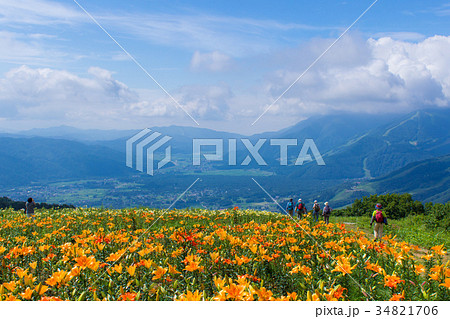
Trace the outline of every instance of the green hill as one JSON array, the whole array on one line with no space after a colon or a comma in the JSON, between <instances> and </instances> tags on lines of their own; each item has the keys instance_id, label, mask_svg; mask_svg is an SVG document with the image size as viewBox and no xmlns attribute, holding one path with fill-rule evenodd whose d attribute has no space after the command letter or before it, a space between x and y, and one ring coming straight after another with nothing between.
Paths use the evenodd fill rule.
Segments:
<instances>
[{"instance_id":1,"label":"green hill","mask_svg":"<svg viewBox=\"0 0 450 319\"><path fill-rule=\"evenodd\" d=\"M434 109L426 111L417 111L401 117L396 117L391 123L379 125L375 119L372 124L373 129L350 139L346 143L323 154L326 166L319 166L314 162L294 169L291 176L307 180L315 178L330 179L343 179L380 177L403 167L410 163L445 155L450 153L450 131L447 126L450 121L450 109ZM346 125L353 125L352 122Z\"/></svg>"},{"instance_id":2,"label":"green hill","mask_svg":"<svg viewBox=\"0 0 450 319\"><path fill-rule=\"evenodd\" d=\"M445 203L450 201L450 154L448 155L411 163L400 169L378 178L369 180L350 181L330 188L329 193L334 194L330 200L337 208L346 205L355 199L374 194L401 193L408 193L412 195L414 199L424 202Z\"/></svg>"},{"instance_id":3,"label":"green hill","mask_svg":"<svg viewBox=\"0 0 450 319\"><path fill-rule=\"evenodd\" d=\"M87 145L79 142L57 139L52 139L36 137L30 138L18 138L0 137L0 185L6 185L10 186L19 185L24 185L35 182L42 182L65 179L85 179L97 177L124 176L131 173L124 164L124 157L121 153L105 147L93 145Z\"/></svg>"},{"instance_id":4,"label":"green hill","mask_svg":"<svg viewBox=\"0 0 450 319\"><path fill-rule=\"evenodd\" d=\"M393 192L398 193L409 193L413 195L415 199L427 202L440 202L442 203L450 201L450 155L439 157L409 164L403 168L393 172L386 176L374 180L366 184L379 193Z\"/></svg>"}]
</instances>

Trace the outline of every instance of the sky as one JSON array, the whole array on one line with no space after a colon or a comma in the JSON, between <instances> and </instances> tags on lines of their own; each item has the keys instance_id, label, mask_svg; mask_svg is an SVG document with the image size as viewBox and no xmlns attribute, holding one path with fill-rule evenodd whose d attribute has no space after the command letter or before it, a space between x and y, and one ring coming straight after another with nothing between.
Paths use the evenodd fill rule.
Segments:
<instances>
[{"instance_id":1,"label":"sky","mask_svg":"<svg viewBox=\"0 0 450 319\"><path fill-rule=\"evenodd\" d=\"M246 134L277 130L290 126L313 115L346 112L382 113L390 112L405 113L420 109L450 106L450 1L391 0L305 1L174 1L26 0L0 0L0 132L66 125L82 128L113 129L140 129L145 127L178 125L200 127Z\"/></svg>"}]
</instances>

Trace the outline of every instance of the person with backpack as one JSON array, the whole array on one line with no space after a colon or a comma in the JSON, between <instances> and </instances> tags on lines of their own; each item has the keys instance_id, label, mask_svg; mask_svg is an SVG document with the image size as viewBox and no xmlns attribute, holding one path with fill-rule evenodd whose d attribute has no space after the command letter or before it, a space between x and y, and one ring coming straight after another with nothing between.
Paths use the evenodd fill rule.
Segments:
<instances>
[{"instance_id":1,"label":"person with backpack","mask_svg":"<svg viewBox=\"0 0 450 319\"><path fill-rule=\"evenodd\" d=\"M36 206L36 204L33 199L33 198L29 197L27 201L25 207L25 213L27 216L27 217L32 219L33 221L34 219L34 214L35 214L34 210Z\"/></svg>"},{"instance_id":2,"label":"person with backpack","mask_svg":"<svg viewBox=\"0 0 450 319\"><path fill-rule=\"evenodd\" d=\"M329 224L329 218L331 214L332 210L331 207L330 207L328 202L326 202L324 203L325 207L324 206L323 211L322 216L323 214L325 224Z\"/></svg>"},{"instance_id":3,"label":"person with backpack","mask_svg":"<svg viewBox=\"0 0 450 319\"><path fill-rule=\"evenodd\" d=\"M287 204L286 209L287 213L292 217L293 217L294 207L293 199L291 198Z\"/></svg>"},{"instance_id":4,"label":"person with backpack","mask_svg":"<svg viewBox=\"0 0 450 319\"><path fill-rule=\"evenodd\" d=\"M314 200L313 209L313 221L317 221L318 223L319 217L319 213L321 209L321 208L318 202L316 201L318 200Z\"/></svg>"},{"instance_id":5,"label":"person with backpack","mask_svg":"<svg viewBox=\"0 0 450 319\"><path fill-rule=\"evenodd\" d=\"M299 199L296 206L295 210L299 219L301 219L303 214L305 214L307 213L305 204L302 201L302 199Z\"/></svg>"},{"instance_id":6,"label":"person with backpack","mask_svg":"<svg viewBox=\"0 0 450 319\"><path fill-rule=\"evenodd\" d=\"M386 214L382 209L382 205L378 202L375 207L375 210L372 215L370 226L375 222L374 231L374 240L376 241L378 238L380 241L383 235L383 225L386 224L387 226L387 219Z\"/></svg>"}]
</instances>

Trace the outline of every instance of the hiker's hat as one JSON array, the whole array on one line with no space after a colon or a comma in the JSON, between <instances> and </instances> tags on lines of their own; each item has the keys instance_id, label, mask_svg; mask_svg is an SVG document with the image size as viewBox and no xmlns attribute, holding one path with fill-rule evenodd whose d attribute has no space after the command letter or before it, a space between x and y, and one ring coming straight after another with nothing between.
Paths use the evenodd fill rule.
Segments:
<instances>
[{"instance_id":1,"label":"hiker's hat","mask_svg":"<svg viewBox=\"0 0 450 319\"><path fill-rule=\"evenodd\" d=\"M299 199L298 202L302 202L302 199Z\"/></svg>"},{"instance_id":2,"label":"hiker's hat","mask_svg":"<svg viewBox=\"0 0 450 319\"><path fill-rule=\"evenodd\" d=\"M327 202L323 203L327 206L329 203Z\"/></svg>"},{"instance_id":3,"label":"hiker's hat","mask_svg":"<svg viewBox=\"0 0 450 319\"><path fill-rule=\"evenodd\" d=\"M377 209L382 209L382 205L379 203L377 203L375 207Z\"/></svg>"},{"instance_id":4,"label":"hiker's hat","mask_svg":"<svg viewBox=\"0 0 450 319\"><path fill-rule=\"evenodd\" d=\"M314 203L317 203L317 200L314 200Z\"/></svg>"}]
</instances>

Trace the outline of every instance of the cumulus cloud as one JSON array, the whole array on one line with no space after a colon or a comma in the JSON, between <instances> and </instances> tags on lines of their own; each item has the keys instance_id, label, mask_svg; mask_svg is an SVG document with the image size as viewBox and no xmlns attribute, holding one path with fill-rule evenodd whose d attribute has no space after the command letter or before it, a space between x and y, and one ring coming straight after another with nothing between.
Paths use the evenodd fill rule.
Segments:
<instances>
[{"instance_id":1,"label":"cumulus cloud","mask_svg":"<svg viewBox=\"0 0 450 319\"><path fill-rule=\"evenodd\" d=\"M229 105L232 96L231 89L226 85L193 85L180 87L172 95L181 106L183 110L169 97L160 90L135 90L130 88L125 84L115 79L111 71L96 67L89 68L88 76L82 77L66 71L46 68L31 68L27 66L21 66L6 73L4 77L0 79L0 118L12 120L30 120L67 123L77 122L81 124L106 122L120 124L165 118L171 118L174 122L179 123L178 119L183 119L192 124L185 116L183 109L199 120L230 120Z\"/></svg>"},{"instance_id":2,"label":"cumulus cloud","mask_svg":"<svg viewBox=\"0 0 450 319\"><path fill-rule=\"evenodd\" d=\"M272 107L262 120L267 119L262 129L273 129L277 121L288 119L284 126L289 125L309 115L334 111L374 112L406 112L421 108L450 106L450 53L450 37L434 36L413 43L388 37L366 39L353 35L345 38L334 47ZM158 123L189 125L193 123L173 100L158 89L134 89L117 80L111 71L95 67L90 68L87 75L81 76L62 70L23 66L9 71L0 80L0 118L3 122L17 118L89 121L109 121L121 124L126 121L131 122L139 120L143 123L156 119ZM251 67L255 73L227 73L227 81L213 84L187 84L169 91L176 100L190 114L203 125L214 123L214 128L218 128L219 123L231 122L237 131L241 126L252 123L308 66L333 40L316 39L299 48L288 50L265 58L259 69L256 62ZM212 52L204 53L196 52L191 62L198 70L226 70L227 56ZM233 71L246 60L239 60L233 67ZM277 66L273 72L267 68L269 58L272 69ZM252 78L248 85L242 85L248 78ZM259 81L254 79L262 74L266 74Z\"/></svg>"},{"instance_id":3,"label":"cumulus cloud","mask_svg":"<svg viewBox=\"0 0 450 319\"><path fill-rule=\"evenodd\" d=\"M399 112L434 106L446 107L450 106L450 56L446 53L450 51L450 37L434 36L415 43L385 37L363 41L357 37L348 37L340 45L335 47L290 90L269 112L273 114L279 112L294 114L299 112L311 114L336 110L371 112ZM324 50L330 42L323 40L297 50L297 56L291 53L291 60L285 61L286 65L292 62L296 69L280 68L268 77L264 89L271 101L275 100L289 85L293 83L307 66L312 52L320 52L320 47Z\"/></svg>"},{"instance_id":4,"label":"cumulus cloud","mask_svg":"<svg viewBox=\"0 0 450 319\"><path fill-rule=\"evenodd\" d=\"M197 50L193 55L191 61L191 69L195 71L208 71L215 72L227 70L231 65L231 59L228 55L215 51L208 53L201 53Z\"/></svg>"},{"instance_id":5,"label":"cumulus cloud","mask_svg":"<svg viewBox=\"0 0 450 319\"><path fill-rule=\"evenodd\" d=\"M14 119L20 118L49 119L77 119L81 121L93 117L118 117L123 106L137 100L137 95L124 84L112 78L112 73L106 70L94 67L89 69L90 77L80 77L67 71L44 68L33 69L27 66L21 66L6 73L5 77L0 80L0 100L2 113L7 114Z\"/></svg>"},{"instance_id":6,"label":"cumulus cloud","mask_svg":"<svg viewBox=\"0 0 450 319\"><path fill-rule=\"evenodd\" d=\"M383 38L388 37L396 40L405 41L419 41L423 40L427 37L426 36L420 33L416 32L379 32L381 33L377 33L373 36L376 38Z\"/></svg>"},{"instance_id":7,"label":"cumulus cloud","mask_svg":"<svg viewBox=\"0 0 450 319\"><path fill-rule=\"evenodd\" d=\"M183 114L185 111L197 120L231 120L230 108L231 102L233 98L233 94L230 88L225 85L187 85L180 88L172 94L173 98L178 102L179 106L169 97L153 92L143 92L141 96L146 96L144 100L134 103L129 106L129 111L138 116L150 117L159 116L168 116L177 117Z\"/></svg>"}]
</instances>

